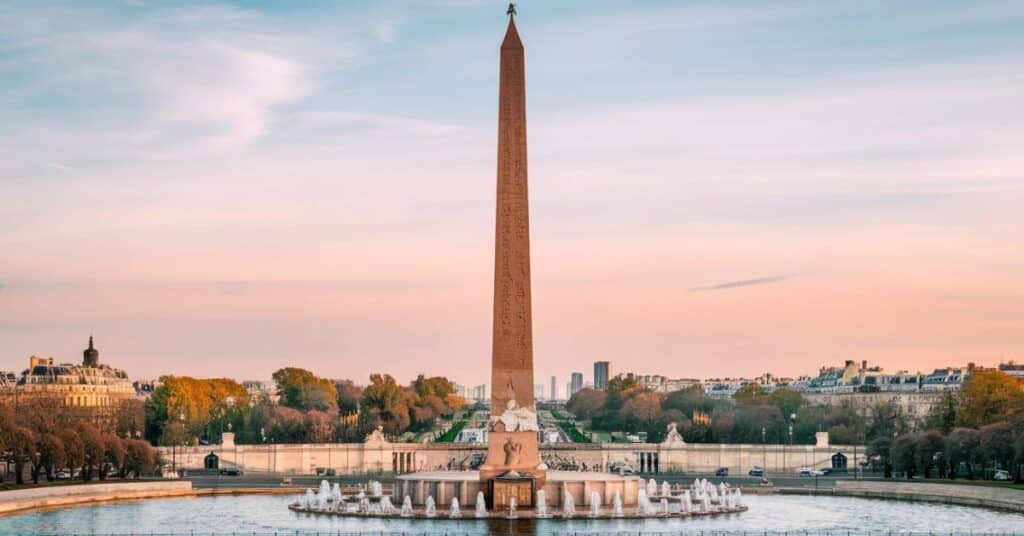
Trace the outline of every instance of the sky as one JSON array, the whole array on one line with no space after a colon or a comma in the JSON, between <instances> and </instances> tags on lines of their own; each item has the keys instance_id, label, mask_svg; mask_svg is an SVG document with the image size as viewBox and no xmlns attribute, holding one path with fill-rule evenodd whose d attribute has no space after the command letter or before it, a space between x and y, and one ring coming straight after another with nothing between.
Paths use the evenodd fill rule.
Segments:
<instances>
[{"instance_id":1,"label":"sky","mask_svg":"<svg viewBox=\"0 0 1024 536\"><path fill-rule=\"evenodd\" d=\"M0 2L0 369L21 371L31 354L77 362L91 333L104 361L142 379L170 373L261 380L283 365L302 366L324 376L364 381L371 372L388 372L407 382L418 373L444 374L470 386L489 379L496 151L498 48L506 25L505 3L479 0L206 3L207 2ZM519 2L517 24L526 49L535 361L537 384L581 370L589 381L594 360L609 360L614 372L660 373L672 377L801 375L850 358L910 371L1024 358L1024 2L867 1L525 1Z\"/></svg>"}]
</instances>

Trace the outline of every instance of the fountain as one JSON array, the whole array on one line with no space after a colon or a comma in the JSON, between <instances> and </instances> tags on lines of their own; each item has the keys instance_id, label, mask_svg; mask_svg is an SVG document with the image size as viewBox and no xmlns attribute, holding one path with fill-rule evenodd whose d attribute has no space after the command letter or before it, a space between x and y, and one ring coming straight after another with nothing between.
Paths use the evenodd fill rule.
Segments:
<instances>
[{"instance_id":1,"label":"fountain","mask_svg":"<svg viewBox=\"0 0 1024 536\"><path fill-rule=\"evenodd\" d=\"M661 485L661 496L663 497L667 497L671 496L671 487L667 481L663 481Z\"/></svg>"},{"instance_id":2,"label":"fountain","mask_svg":"<svg viewBox=\"0 0 1024 536\"><path fill-rule=\"evenodd\" d=\"M612 509L612 517L619 518L623 517L622 501L620 493L617 489L613 494Z\"/></svg>"},{"instance_id":3,"label":"fountain","mask_svg":"<svg viewBox=\"0 0 1024 536\"><path fill-rule=\"evenodd\" d=\"M311 489L307 489L305 493L305 497L303 506L306 511L310 511L314 508L316 501L315 492Z\"/></svg>"},{"instance_id":4,"label":"fountain","mask_svg":"<svg viewBox=\"0 0 1024 536\"><path fill-rule=\"evenodd\" d=\"M683 492L681 503L681 513L685 515L690 515L692 512L692 500L690 491L688 490Z\"/></svg>"},{"instance_id":5,"label":"fountain","mask_svg":"<svg viewBox=\"0 0 1024 536\"><path fill-rule=\"evenodd\" d=\"M516 510L517 508L517 501L515 496L511 496L509 500L509 508L508 519L517 519L517 514Z\"/></svg>"},{"instance_id":6,"label":"fountain","mask_svg":"<svg viewBox=\"0 0 1024 536\"><path fill-rule=\"evenodd\" d=\"M536 511L536 518L545 518L549 517L545 491L542 489L536 492L536 502L537 506Z\"/></svg>"},{"instance_id":7,"label":"fountain","mask_svg":"<svg viewBox=\"0 0 1024 536\"><path fill-rule=\"evenodd\" d=\"M656 510L645 489L640 489L638 492L638 498L637 502L638 508L637 510L639 515L646 517L656 515Z\"/></svg>"},{"instance_id":8,"label":"fountain","mask_svg":"<svg viewBox=\"0 0 1024 536\"><path fill-rule=\"evenodd\" d=\"M371 481L369 486L370 490L370 495L374 497L379 497L383 495L382 484L378 481Z\"/></svg>"},{"instance_id":9,"label":"fountain","mask_svg":"<svg viewBox=\"0 0 1024 536\"><path fill-rule=\"evenodd\" d=\"M425 507L425 514L427 518L432 518L436 517L436 509L435 502L433 496L428 496L426 500Z\"/></svg>"},{"instance_id":10,"label":"fountain","mask_svg":"<svg viewBox=\"0 0 1024 536\"><path fill-rule=\"evenodd\" d=\"M671 514L668 499L663 496L660 500L660 511L661 515L667 516Z\"/></svg>"},{"instance_id":11,"label":"fountain","mask_svg":"<svg viewBox=\"0 0 1024 536\"><path fill-rule=\"evenodd\" d=\"M652 497L657 495L658 491L658 485L656 481L652 478L646 483L646 492L648 497Z\"/></svg>"},{"instance_id":12,"label":"fountain","mask_svg":"<svg viewBox=\"0 0 1024 536\"><path fill-rule=\"evenodd\" d=\"M598 517L600 514L601 499L600 494L596 491L592 491L590 495L590 512L589 517L594 518Z\"/></svg>"},{"instance_id":13,"label":"fountain","mask_svg":"<svg viewBox=\"0 0 1024 536\"><path fill-rule=\"evenodd\" d=\"M741 490L738 487L735 491L735 498L736 506L740 508L744 507L743 506Z\"/></svg>"},{"instance_id":14,"label":"fountain","mask_svg":"<svg viewBox=\"0 0 1024 536\"><path fill-rule=\"evenodd\" d=\"M412 517L413 513L411 497L407 494L404 498L401 509L400 515L405 518Z\"/></svg>"},{"instance_id":15,"label":"fountain","mask_svg":"<svg viewBox=\"0 0 1024 536\"><path fill-rule=\"evenodd\" d=\"M395 509L390 496L382 496L380 503L380 513L384 515L393 515Z\"/></svg>"},{"instance_id":16,"label":"fountain","mask_svg":"<svg viewBox=\"0 0 1024 536\"><path fill-rule=\"evenodd\" d=\"M484 494L482 491L478 491L476 498L475 513L475 518L484 518L488 517L488 513L486 507L486 503Z\"/></svg>"},{"instance_id":17,"label":"fountain","mask_svg":"<svg viewBox=\"0 0 1024 536\"><path fill-rule=\"evenodd\" d=\"M575 515L575 509L574 500L572 494L566 492L563 502L563 517L567 519L572 519Z\"/></svg>"},{"instance_id":18,"label":"fountain","mask_svg":"<svg viewBox=\"0 0 1024 536\"><path fill-rule=\"evenodd\" d=\"M453 519L457 519L462 517L459 502L457 497L452 497L450 507L449 518Z\"/></svg>"}]
</instances>

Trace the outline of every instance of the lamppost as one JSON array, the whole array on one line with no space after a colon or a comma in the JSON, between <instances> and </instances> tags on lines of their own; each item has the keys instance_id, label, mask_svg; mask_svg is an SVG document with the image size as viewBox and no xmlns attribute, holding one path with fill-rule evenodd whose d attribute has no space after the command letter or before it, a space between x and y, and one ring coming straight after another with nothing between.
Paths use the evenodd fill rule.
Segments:
<instances>
[{"instance_id":1,"label":"lamppost","mask_svg":"<svg viewBox=\"0 0 1024 536\"><path fill-rule=\"evenodd\" d=\"M176 445L177 441L172 439L172 471L177 475L176 460ZM182 411L179 415L179 421L181 424L183 447L185 439L184 422L185 417Z\"/></svg>"},{"instance_id":2,"label":"lamppost","mask_svg":"<svg viewBox=\"0 0 1024 536\"><path fill-rule=\"evenodd\" d=\"M763 454L762 477L762 481L766 481L767 477L766 448L766 427L762 426L762 448Z\"/></svg>"}]
</instances>

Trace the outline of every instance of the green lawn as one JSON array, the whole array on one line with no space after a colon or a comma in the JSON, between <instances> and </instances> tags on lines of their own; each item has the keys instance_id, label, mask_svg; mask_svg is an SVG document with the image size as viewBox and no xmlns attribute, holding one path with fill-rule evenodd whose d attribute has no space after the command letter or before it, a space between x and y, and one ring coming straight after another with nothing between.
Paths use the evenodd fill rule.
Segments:
<instances>
[{"instance_id":1,"label":"green lawn","mask_svg":"<svg viewBox=\"0 0 1024 536\"><path fill-rule=\"evenodd\" d=\"M467 424L467 420L459 420L435 441L441 443L452 443L457 437L459 433Z\"/></svg>"}]
</instances>

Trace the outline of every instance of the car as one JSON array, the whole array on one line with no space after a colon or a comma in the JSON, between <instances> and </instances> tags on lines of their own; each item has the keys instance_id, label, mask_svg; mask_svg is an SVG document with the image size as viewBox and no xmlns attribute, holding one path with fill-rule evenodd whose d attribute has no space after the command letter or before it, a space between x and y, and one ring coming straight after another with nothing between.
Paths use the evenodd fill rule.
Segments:
<instances>
[{"instance_id":1,"label":"car","mask_svg":"<svg viewBox=\"0 0 1024 536\"><path fill-rule=\"evenodd\" d=\"M752 477L764 477L764 469L759 466L754 466L749 472L748 470L748 475Z\"/></svg>"},{"instance_id":2,"label":"car","mask_svg":"<svg viewBox=\"0 0 1024 536\"><path fill-rule=\"evenodd\" d=\"M716 470L714 474L715 476L722 477L728 476L729 474L728 468L722 467Z\"/></svg>"},{"instance_id":3,"label":"car","mask_svg":"<svg viewBox=\"0 0 1024 536\"><path fill-rule=\"evenodd\" d=\"M825 476L823 471L807 468L801 468L799 472L799 477L814 477Z\"/></svg>"},{"instance_id":4,"label":"car","mask_svg":"<svg viewBox=\"0 0 1024 536\"><path fill-rule=\"evenodd\" d=\"M1002 481L1008 481L1012 480L1012 477L1008 471L1000 469L994 471L993 476L993 480Z\"/></svg>"},{"instance_id":5,"label":"car","mask_svg":"<svg viewBox=\"0 0 1024 536\"><path fill-rule=\"evenodd\" d=\"M54 475L55 479L60 480L64 480L72 478L72 476L70 472L65 470L59 470L61 471L57 471Z\"/></svg>"},{"instance_id":6,"label":"car","mask_svg":"<svg viewBox=\"0 0 1024 536\"><path fill-rule=\"evenodd\" d=\"M631 475L635 474L635 468L631 464L622 462L612 463L609 467L609 471L613 473L617 473L623 475Z\"/></svg>"},{"instance_id":7,"label":"car","mask_svg":"<svg viewBox=\"0 0 1024 536\"><path fill-rule=\"evenodd\" d=\"M232 467L230 468L224 468L219 471L220 475L227 476L242 476L242 471L237 468Z\"/></svg>"}]
</instances>

